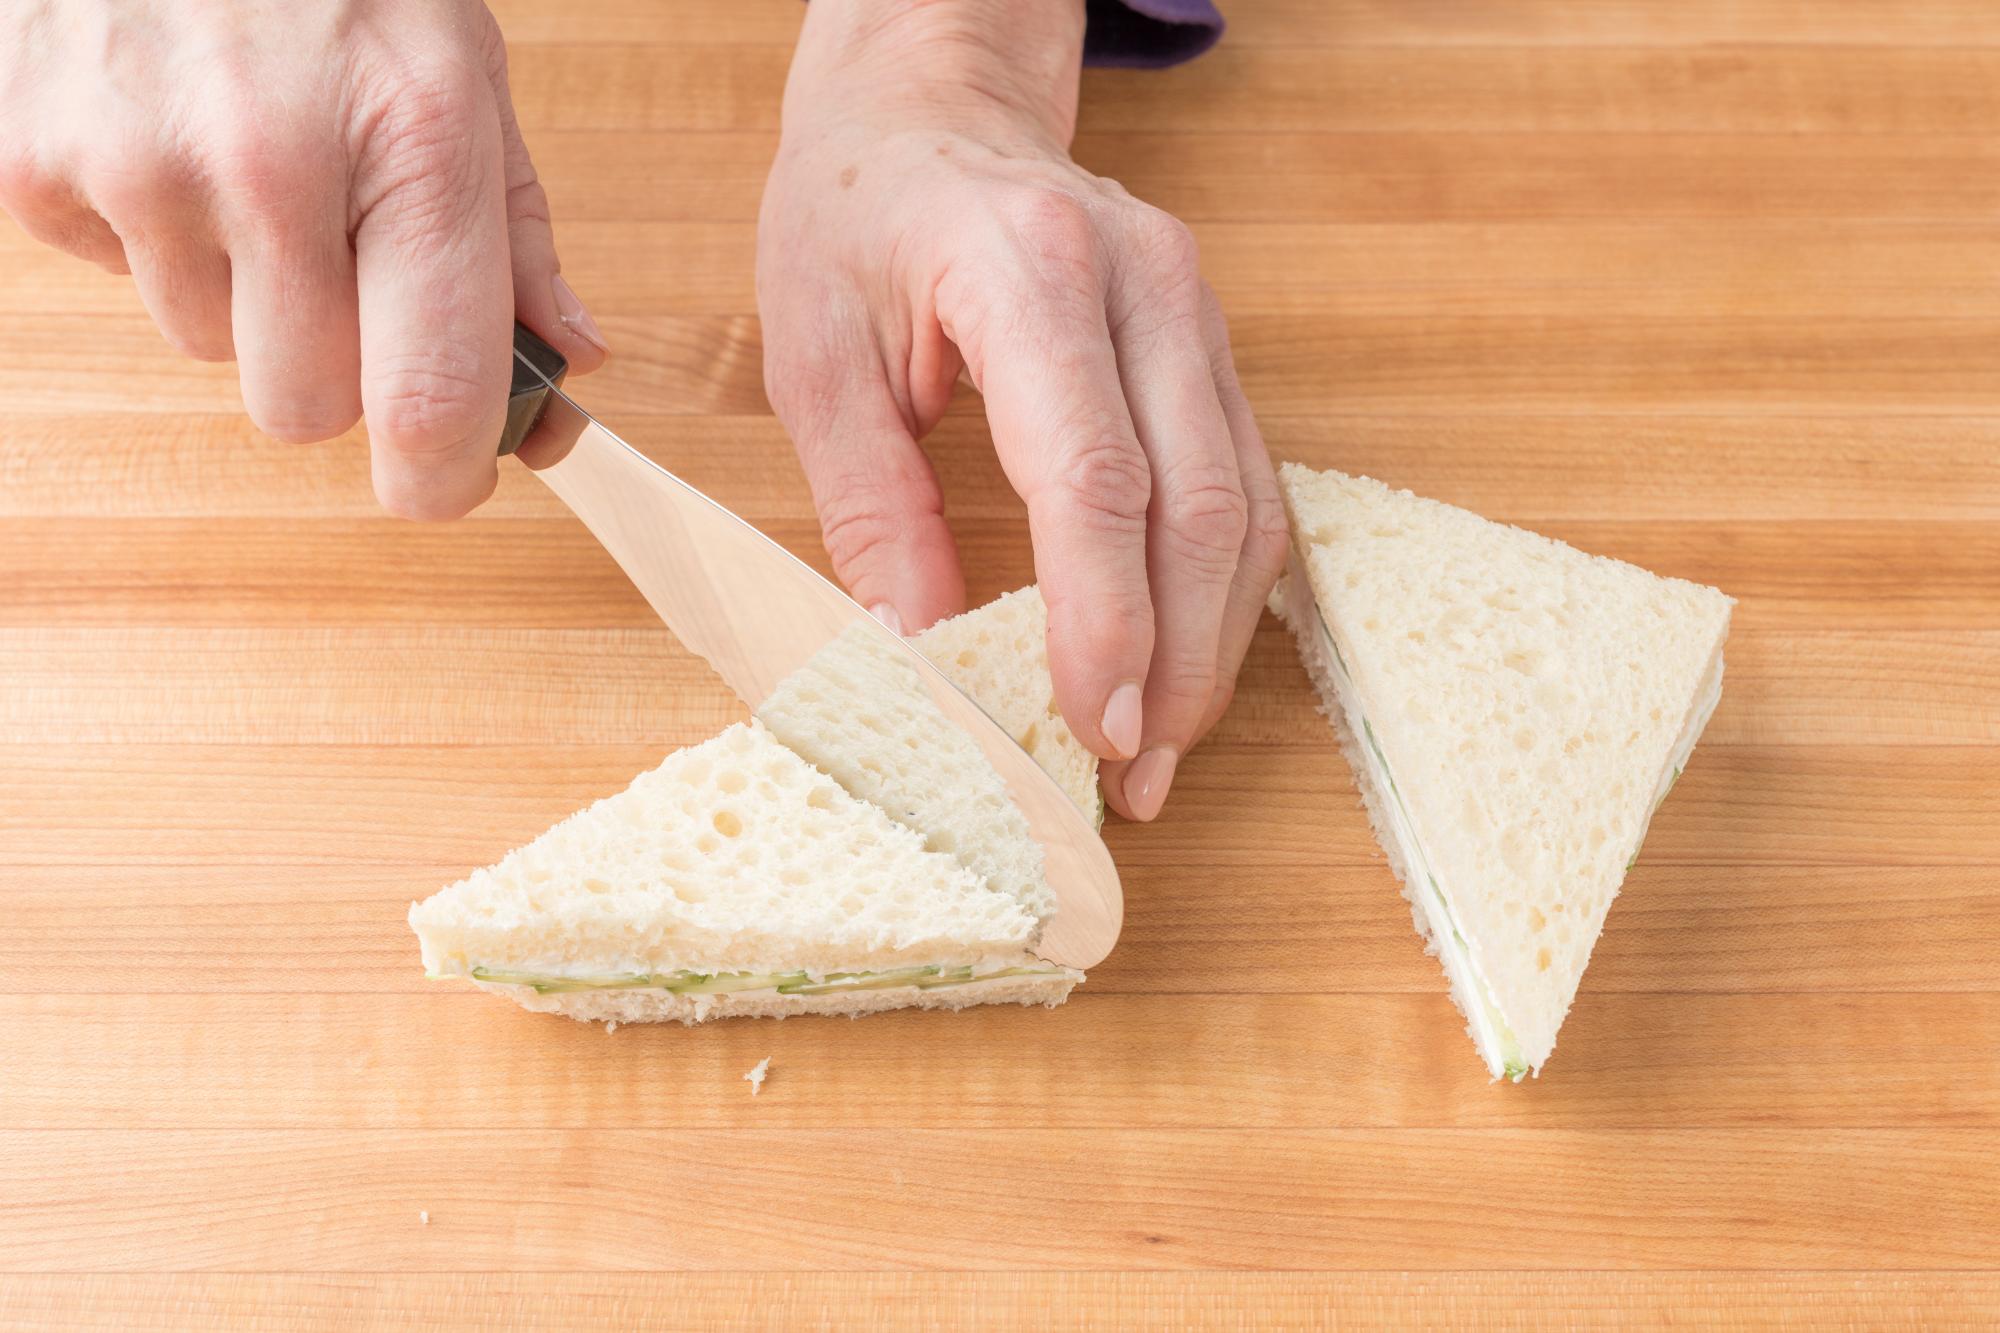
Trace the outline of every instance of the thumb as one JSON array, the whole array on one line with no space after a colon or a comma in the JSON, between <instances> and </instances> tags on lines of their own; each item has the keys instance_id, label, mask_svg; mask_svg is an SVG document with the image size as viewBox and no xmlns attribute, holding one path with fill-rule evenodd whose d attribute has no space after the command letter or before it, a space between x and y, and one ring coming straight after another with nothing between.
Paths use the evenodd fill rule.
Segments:
<instances>
[{"instance_id":1,"label":"thumb","mask_svg":"<svg viewBox=\"0 0 2000 1333\"><path fill-rule=\"evenodd\" d=\"M931 464L911 434L885 385L869 379L832 402L819 402L805 419L791 413L787 421L811 488L826 547L838 575L855 599L899 633L914 633L963 609L965 591L955 543L943 517L943 496Z\"/></svg>"},{"instance_id":2,"label":"thumb","mask_svg":"<svg viewBox=\"0 0 2000 1333\"><path fill-rule=\"evenodd\" d=\"M503 141L507 223L511 260L516 317L556 348L566 359L573 373L584 374L601 367L609 350L603 332L570 285L561 277L547 197L520 132L511 98L505 45L499 27L488 14L485 41L485 62L499 114Z\"/></svg>"}]
</instances>

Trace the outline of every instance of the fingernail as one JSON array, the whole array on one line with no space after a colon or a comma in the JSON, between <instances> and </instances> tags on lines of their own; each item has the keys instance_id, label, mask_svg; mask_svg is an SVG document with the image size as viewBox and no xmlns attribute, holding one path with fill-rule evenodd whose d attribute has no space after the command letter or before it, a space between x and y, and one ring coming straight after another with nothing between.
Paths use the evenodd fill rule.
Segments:
<instances>
[{"instance_id":1,"label":"fingernail","mask_svg":"<svg viewBox=\"0 0 2000 1333\"><path fill-rule=\"evenodd\" d=\"M896 608L884 600L869 607L870 614L883 625L900 637L905 633L902 620Z\"/></svg>"},{"instance_id":2,"label":"fingernail","mask_svg":"<svg viewBox=\"0 0 2000 1333\"><path fill-rule=\"evenodd\" d=\"M552 279L552 289L560 323L604 351L609 352L608 345L597 323L565 279L559 274Z\"/></svg>"},{"instance_id":3,"label":"fingernail","mask_svg":"<svg viewBox=\"0 0 2000 1333\"><path fill-rule=\"evenodd\" d=\"M1135 754L1141 741L1142 726L1141 689L1136 683L1128 682L1118 686L1112 693L1105 708L1100 725L1101 733L1120 759Z\"/></svg>"},{"instance_id":4,"label":"fingernail","mask_svg":"<svg viewBox=\"0 0 2000 1333\"><path fill-rule=\"evenodd\" d=\"M1177 764L1177 753L1171 748L1157 747L1147 751L1132 762L1125 776L1123 791L1127 806L1134 818L1140 821L1149 821L1158 815L1165 801Z\"/></svg>"}]
</instances>

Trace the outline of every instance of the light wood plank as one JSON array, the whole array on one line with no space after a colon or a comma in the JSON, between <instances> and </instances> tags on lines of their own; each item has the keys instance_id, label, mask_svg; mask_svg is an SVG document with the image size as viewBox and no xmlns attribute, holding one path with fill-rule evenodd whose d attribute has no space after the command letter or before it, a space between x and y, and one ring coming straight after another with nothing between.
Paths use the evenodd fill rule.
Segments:
<instances>
[{"instance_id":1,"label":"light wood plank","mask_svg":"<svg viewBox=\"0 0 2000 1333\"><path fill-rule=\"evenodd\" d=\"M424 978L404 918L409 905L505 848L497 835L475 859L330 865L287 864L277 849L263 862L153 860L113 865L82 864L92 845L55 864L0 864L0 890L9 928L0 934L0 993L90 995L444 993ZM1712 866L1644 861L1632 873L1593 954L1583 996L1635 993L1842 993L2000 991L2000 884L1990 866ZM1357 805L1337 765L1318 795L1324 850L1319 858L1271 874L1242 868L1226 850L1124 867L1128 919L1116 951L1090 973L1087 995L1409 994L1442 997L1439 964L1425 955L1391 872L1369 850ZM1122 853L1139 837L1113 824L1111 835Z\"/></svg>"},{"instance_id":2,"label":"light wood plank","mask_svg":"<svg viewBox=\"0 0 2000 1333\"><path fill-rule=\"evenodd\" d=\"M1976 219L1990 215L2000 194L1994 174L2000 143L1990 135L1498 134L1488 127L1478 132L1197 134L1085 133L1073 145L1077 161L1185 220L1412 223L1449 220L1860 219ZM574 203L607 216L653 216L684 206L675 200L577 189ZM755 204L730 203L744 212L726 215L755 217Z\"/></svg>"},{"instance_id":3,"label":"light wood plank","mask_svg":"<svg viewBox=\"0 0 2000 1333\"><path fill-rule=\"evenodd\" d=\"M337 441L306 447L273 442L239 414L146 415L114 412L83 415L16 416L8 421L9 449L0 455L0 517L195 518L231 517L379 519L383 515L371 489L365 434L359 428ZM784 432L769 414L733 417L620 414L617 424L622 438L753 521L812 518L810 494ZM1020 510L990 459L991 445L975 403L966 403L936 444L961 484L953 496L953 513L1012 514ZM523 467L505 465L494 496L465 521L475 523L497 518L568 518L570 511ZM1942 485L1933 494L1939 504L1951 503ZM2000 418L1991 433L2000 439Z\"/></svg>"},{"instance_id":4,"label":"light wood plank","mask_svg":"<svg viewBox=\"0 0 2000 1333\"><path fill-rule=\"evenodd\" d=\"M1989 226L1971 223L1677 221L1641 223L1195 223L1202 270L1232 315L1304 314L1342 319L1379 316L1562 316L1581 310L1643 318L1730 318L1749 308L1768 318L1974 318L2000 316L2000 247ZM599 316L754 314L754 228L750 223L575 222L560 230L565 276ZM126 316L141 309L131 281L91 269L15 233L0 233L0 306Z\"/></svg>"},{"instance_id":5,"label":"light wood plank","mask_svg":"<svg viewBox=\"0 0 2000 1333\"><path fill-rule=\"evenodd\" d=\"M1984 222L2000 207L2000 140L1992 135L1499 133L1489 126L1477 132L1279 133L1085 132L1073 144L1079 163L1125 183L1134 193L1189 221L1340 223L1460 221L1726 219L1924 219ZM531 136L537 164L553 200L558 226L602 220L754 220L776 141L776 132L542 131Z\"/></svg>"},{"instance_id":6,"label":"light wood plank","mask_svg":"<svg viewBox=\"0 0 2000 1333\"><path fill-rule=\"evenodd\" d=\"M1761 995L1597 994L1586 988L1544 1078L1518 1086L1492 1083L1464 1034L1464 1022L1444 994L1259 996L1208 1005L1193 997L1080 994L1054 1014L1011 1007L845 1020L602 1029L524 1011L460 985L412 995L148 995L115 1007L90 994L0 997L0 1047L8 1051L10 1077L0 1088L0 1129L571 1129L822 1128L1106 1129L1519 1128L1566 1130L1768 1126L1838 1128L2000 1127L2000 994ZM769 1080L753 1101L740 1075L768 1056Z\"/></svg>"},{"instance_id":7,"label":"light wood plank","mask_svg":"<svg viewBox=\"0 0 2000 1333\"><path fill-rule=\"evenodd\" d=\"M2000 1239L1990 1204L2000 1173L1989 1131L1408 1131L1267 1131L1249 1154L1232 1131L826 1130L681 1131L8 1131L0 1134L0 1193L18 1224L0 1233L0 1270L26 1271L559 1269L859 1269L940 1263L979 1269L1481 1267L1642 1269L1661 1266L1950 1268L1988 1264Z\"/></svg>"},{"instance_id":8,"label":"light wood plank","mask_svg":"<svg viewBox=\"0 0 2000 1333\"><path fill-rule=\"evenodd\" d=\"M2000 336L2000 319L1917 319L1842 322L1761 318L1645 321L1582 314L1562 317L1326 317L1252 314L1231 320L1232 343L1246 391L1261 410L1274 415L1529 413L1772 412L1783 415L1846 413L1990 415L2000 412L2000 367L1989 353ZM100 411L233 413L241 409L233 367L176 359L149 323L136 316L47 316L44 341L25 346L0 369L0 387L26 412ZM763 412L762 351L755 320L746 316L625 316L603 321L619 355L575 393L615 425L623 413L754 414ZM81 361L73 349L89 342L94 356Z\"/></svg>"},{"instance_id":9,"label":"light wood plank","mask_svg":"<svg viewBox=\"0 0 2000 1333\"><path fill-rule=\"evenodd\" d=\"M405 744L664 744L691 729L718 729L741 716L742 706L665 628L496 630L453 625L385 628L123 628L0 629L0 743ZM1703 744L1810 745L1833 733L1853 744L2000 745L2000 631L1874 632L1750 631L1734 635L1728 646L1727 703L1704 734ZM1212 736L1217 743L1314 747L1326 740L1288 636L1268 619L1245 666L1231 710Z\"/></svg>"},{"instance_id":10,"label":"light wood plank","mask_svg":"<svg viewBox=\"0 0 2000 1333\"><path fill-rule=\"evenodd\" d=\"M1917 412L1983 414L2000 404L2000 373L1989 354L2000 325L1983 320L1800 322L1751 316L1726 321L1605 319L1575 314L1548 318L1353 318L1337 321L1278 315L1234 317L1230 332L1245 390L1262 411L1280 415L1347 410L1417 415L1477 408L1493 412L1656 411Z\"/></svg>"},{"instance_id":11,"label":"light wood plank","mask_svg":"<svg viewBox=\"0 0 2000 1333\"><path fill-rule=\"evenodd\" d=\"M0 862L21 867L64 864L135 865L161 859L219 865L483 864L659 761L657 746L338 747L142 745L0 746ZM1640 865L1986 865L2000 863L2000 749L1989 747L1820 746L1717 747L1700 751L1651 829ZM1270 747L1219 745L1193 752L1180 770L1176 819L1146 827L1115 825L1108 837L1121 865L1134 870L1203 859L1238 864L1247 875L1303 866L1373 862L1376 846L1358 815L1331 822L1326 807L1347 808L1351 799L1342 765L1331 743L1290 752L1276 765Z\"/></svg>"},{"instance_id":12,"label":"light wood plank","mask_svg":"<svg viewBox=\"0 0 2000 1333\"><path fill-rule=\"evenodd\" d=\"M1170 71L1100 70L1087 74L1079 124L1084 130L1220 132L1435 131L1690 133L1983 133L2000 121L2000 49L1936 47L1850 49L1830 46L1618 47L1257 48L1224 44L1203 59ZM614 129L742 131L775 129L790 52L778 45L535 45L516 47L511 65L512 98L525 131Z\"/></svg>"},{"instance_id":13,"label":"light wood plank","mask_svg":"<svg viewBox=\"0 0 2000 1333\"><path fill-rule=\"evenodd\" d=\"M1616 516L1630 520L2000 520L2000 416L1548 416L1281 416L1264 412L1259 423L1273 457L1386 478L1397 485L1517 522ZM236 415L167 415L137 421L127 413L11 417L0 461L0 518L379 518L360 437L309 450L270 441ZM772 416L691 417L620 413L616 425L626 440L756 523L813 518L810 496L785 434ZM965 393L926 443L954 519L1024 519L1024 511L996 463L980 400ZM565 517L568 510L522 468L502 467L498 492L468 520Z\"/></svg>"},{"instance_id":14,"label":"light wood plank","mask_svg":"<svg viewBox=\"0 0 2000 1333\"><path fill-rule=\"evenodd\" d=\"M454 526L414 525L384 520L167 519L111 524L17 518L0 527L0 567L18 571L0 586L0 626L275 626L475 625L497 628L656 628L658 619L607 554L573 518ZM1534 527L1584 550L1624 559L1661 573L1714 584L1740 599L1733 621L1736 632L1988 631L2000 626L2000 526L1975 523L1697 523L1537 519ZM982 598L1034 581L1033 562L1019 521L967 519L954 524L962 563L975 574L970 596ZM831 573L815 521L765 521L764 531L824 573Z\"/></svg>"},{"instance_id":15,"label":"light wood plank","mask_svg":"<svg viewBox=\"0 0 2000 1333\"><path fill-rule=\"evenodd\" d=\"M39 340L23 345L0 372L0 390L18 394L21 409L46 412L97 411L240 413L241 401L234 365L192 362L174 355L150 321L139 315L53 315L42 318ZM761 413L766 410L756 320L749 316L605 319L606 334L619 350L612 364L593 378L585 398L595 410L670 411L689 415ZM79 358L77 348L89 346L89 358Z\"/></svg>"},{"instance_id":16,"label":"light wood plank","mask_svg":"<svg viewBox=\"0 0 2000 1333\"><path fill-rule=\"evenodd\" d=\"M1978 48L1705 47L1697 50L1644 47L1247 48L1223 45L1202 60L1154 78L1144 71L1106 70L1093 76L1078 122L1086 131L1179 129L1193 132L1456 131L1545 133L1984 133L2000 122L2000 52ZM563 77L564 58L557 57L541 70L551 83L545 123L586 128L590 111L555 100L579 81ZM638 121L650 128L665 109L648 105ZM679 124L698 114L676 110Z\"/></svg>"},{"instance_id":17,"label":"light wood plank","mask_svg":"<svg viewBox=\"0 0 2000 1333\"><path fill-rule=\"evenodd\" d=\"M641 43L680 46L727 45L765 43L789 47L796 40L804 17L803 6L767 3L741 3L737 0L683 0L666 7L643 0L570 0L559 8L539 0L490 0L487 7L499 24L511 48L543 43L627 45Z\"/></svg>"},{"instance_id":18,"label":"light wood plank","mask_svg":"<svg viewBox=\"0 0 2000 1333\"><path fill-rule=\"evenodd\" d=\"M1520 0L1501 7L1475 0L1431 0L1415 5L1393 0L1260 0L1224 5L1231 47L1525 45L1541 47L1655 44L1670 46L1759 43L1889 46L2000 44L2000 22L1979 0L1937 0L1918 6L1890 0L1844 0L1832 5L1805 0ZM685 0L666 8L650 0L581 0L559 8L532 0L495 0L490 6L512 43L706 45L744 43L791 44L803 16L786 4L745 4L732 0Z\"/></svg>"},{"instance_id":19,"label":"light wood plank","mask_svg":"<svg viewBox=\"0 0 2000 1333\"><path fill-rule=\"evenodd\" d=\"M2000 1277L1980 1272L1722 1272L1550 1273L1532 1271L1284 1273L1245 1272L632 1274L307 1273L18 1275L0 1290L0 1315L79 1329L179 1328L191 1319L218 1333L268 1329L274 1319L296 1326L437 1327L531 1330L601 1327L672 1330L695 1326L740 1333L771 1327L814 1328L1085 1330L1107 1327L1237 1328L1253 1312L1265 1328L1314 1327L1346 1321L1372 1326L1521 1328L1530 1317L1576 1329L1687 1321L1751 1329L1924 1323L1938 1329L1978 1329L2000 1320Z\"/></svg>"},{"instance_id":20,"label":"light wood plank","mask_svg":"<svg viewBox=\"0 0 2000 1333\"><path fill-rule=\"evenodd\" d=\"M536 166L551 200L557 226L591 218L708 221L726 219L754 221L779 139L775 128L731 133L647 132L624 128L601 132L538 132L528 137Z\"/></svg>"}]
</instances>

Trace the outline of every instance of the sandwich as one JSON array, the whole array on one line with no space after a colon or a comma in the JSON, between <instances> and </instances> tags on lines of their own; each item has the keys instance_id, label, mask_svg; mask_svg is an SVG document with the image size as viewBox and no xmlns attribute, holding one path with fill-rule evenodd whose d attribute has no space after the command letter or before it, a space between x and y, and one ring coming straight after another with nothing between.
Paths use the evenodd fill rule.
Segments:
<instances>
[{"instance_id":1,"label":"sandwich","mask_svg":"<svg viewBox=\"0 0 2000 1333\"><path fill-rule=\"evenodd\" d=\"M1343 749L1375 833L1410 902L1416 928L1443 962L1451 994L1491 1075L1517 1081L1547 1061L1613 899L1638 855L1651 819L1682 771L1719 699L1732 599L1713 588L1668 578L1364 478L1285 464L1279 474L1293 537L1289 568L1276 598Z\"/></svg>"},{"instance_id":2,"label":"sandwich","mask_svg":"<svg viewBox=\"0 0 2000 1333\"><path fill-rule=\"evenodd\" d=\"M685 750L490 866L410 908L428 974L465 979L532 1009L615 1023L821 1013L861 1014L902 1007L957 1008L983 1003L1060 1004L1083 974L1037 959L1031 950L1055 904L1025 822L970 738L942 718L896 653L877 650L873 634L838 637L768 698L755 718ZM915 643L1042 762L1086 813L1100 812L1095 761L1059 719L1041 645L1047 610L1032 586L927 631Z\"/></svg>"}]
</instances>

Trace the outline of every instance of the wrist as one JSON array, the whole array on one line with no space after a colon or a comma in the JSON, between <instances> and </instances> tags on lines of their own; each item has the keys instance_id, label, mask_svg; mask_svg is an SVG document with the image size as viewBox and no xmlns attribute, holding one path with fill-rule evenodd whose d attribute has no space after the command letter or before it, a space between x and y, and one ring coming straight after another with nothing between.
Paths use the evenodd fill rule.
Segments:
<instances>
[{"instance_id":1,"label":"wrist","mask_svg":"<svg viewBox=\"0 0 2000 1333\"><path fill-rule=\"evenodd\" d=\"M812 0L787 84L784 112L787 133L823 116L827 107L868 107L903 124L916 118L952 128L1009 134L1066 148L1074 132L1084 29L1084 0Z\"/></svg>"}]
</instances>

